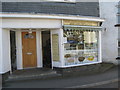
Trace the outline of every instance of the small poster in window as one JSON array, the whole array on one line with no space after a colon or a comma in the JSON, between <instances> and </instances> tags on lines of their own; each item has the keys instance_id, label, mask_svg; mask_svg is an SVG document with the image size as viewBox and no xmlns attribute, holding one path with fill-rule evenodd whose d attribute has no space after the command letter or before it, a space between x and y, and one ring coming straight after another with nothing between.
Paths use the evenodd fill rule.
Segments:
<instances>
[{"instance_id":1,"label":"small poster in window","mask_svg":"<svg viewBox=\"0 0 120 90\"><path fill-rule=\"evenodd\" d=\"M58 42L59 39L58 34L53 34L52 37L52 48L53 46L52 50L53 56L53 61L59 61L59 40Z\"/></svg>"},{"instance_id":2,"label":"small poster in window","mask_svg":"<svg viewBox=\"0 0 120 90\"><path fill-rule=\"evenodd\" d=\"M67 37L64 37L64 43L67 43Z\"/></svg>"}]
</instances>

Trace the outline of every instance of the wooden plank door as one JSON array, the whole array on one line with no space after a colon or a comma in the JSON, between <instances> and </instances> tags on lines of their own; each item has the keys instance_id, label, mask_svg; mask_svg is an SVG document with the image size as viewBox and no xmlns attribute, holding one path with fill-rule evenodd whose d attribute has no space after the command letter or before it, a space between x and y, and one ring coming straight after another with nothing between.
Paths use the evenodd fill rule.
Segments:
<instances>
[{"instance_id":1,"label":"wooden plank door","mask_svg":"<svg viewBox=\"0 0 120 90\"><path fill-rule=\"evenodd\" d=\"M36 48L36 32L33 32L31 35L31 37L29 37L29 33L27 32L22 32L22 48L23 62L23 68L26 68L37 67L37 61Z\"/></svg>"}]
</instances>

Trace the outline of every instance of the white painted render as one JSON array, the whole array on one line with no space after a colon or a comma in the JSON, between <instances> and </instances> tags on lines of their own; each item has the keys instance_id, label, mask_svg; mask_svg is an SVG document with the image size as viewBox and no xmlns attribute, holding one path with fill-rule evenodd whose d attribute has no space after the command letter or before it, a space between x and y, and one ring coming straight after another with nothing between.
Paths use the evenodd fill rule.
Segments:
<instances>
[{"instance_id":1,"label":"white painted render","mask_svg":"<svg viewBox=\"0 0 120 90\"><path fill-rule=\"evenodd\" d=\"M5 28L61 28L61 20L55 20L51 19L53 20L49 19L38 19L24 18L4 18L2 21L2 27Z\"/></svg>"},{"instance_id":2,"label":"white painted render","mask_svg":"<svg viewBox=\"0 0 120 90\"><path fill-rule=\"evenodd\" d=\"M10 71L11 71L11 67L10 69L11 65L11 61L10 54L11 56L10 51L10 31L6 29L3 29L2 32L2 64L1 62L2 66L1 64L2 68L2 73L4 73Z\"/></svg>"},{"instance_id":3,"label":"white painted render","mask_svg":"<svg viewBox=\"0 0 120 90\"><path fill-rule=\"evenodd\" d=\"M21 38L22 40L21 34L21 30L17 30L16 33L16 52L17 50L16 55L16 57L17 61L16 59L17 63L17 69L23 69L22 64L22 53L21 55L22 51L22 45L21 40L22 42Z\"/></svg>"},{"instance_id":4,"label":"white painted render","mask_svg":"<svg viewBox=\"0 0 120 90\"><path fill-rule=\"evenodd\" d=\"M43 63L42 60L43 62L42 57L43 59L42 54L42 39L41 32L42 31L38 30L36 32L36 41L37 45L36 43L37 47L37 67L43 67Z\"/></svg>"},{"instance_id":5,"label":"white painted render","mask_svg":"<svg viewBox=\"0 0 120 90\"><path fill-rule=\"evenodd\" d=\"M105 19L105 22L103 22L102 27L103 27L102 36L102 57L104 58L102 58L104 62L109 62L117 64L118 62L116 59L118 55L117 41L118 37L118 28L113 26L116 24L117 24L117 18L116 13L117 15L118 10L116 6L117 5L119 0L115 0L118 2L110 2L108 1L110 0L105 0L109 2L103 2L105 1L103 0L99 0L100 2L100 17Z\"/></svg>"}]
</instances>

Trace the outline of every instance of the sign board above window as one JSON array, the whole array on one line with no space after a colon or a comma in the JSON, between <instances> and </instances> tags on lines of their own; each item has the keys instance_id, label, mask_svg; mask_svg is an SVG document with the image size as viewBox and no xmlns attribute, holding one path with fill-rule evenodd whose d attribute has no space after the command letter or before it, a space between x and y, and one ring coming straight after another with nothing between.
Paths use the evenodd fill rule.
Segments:
<instances>
[{"instance_id":1,"label":"sign board above window","mask_svg":"<svg viewBox=\"0 0 120 90\"><path fill-rule=\"evenodd\" d=\"M83 21L71 20L64 20L63 23L65 25L75 25L88 26L99 26L99 22L89 21Z\"/></svg>"}]
</instances>

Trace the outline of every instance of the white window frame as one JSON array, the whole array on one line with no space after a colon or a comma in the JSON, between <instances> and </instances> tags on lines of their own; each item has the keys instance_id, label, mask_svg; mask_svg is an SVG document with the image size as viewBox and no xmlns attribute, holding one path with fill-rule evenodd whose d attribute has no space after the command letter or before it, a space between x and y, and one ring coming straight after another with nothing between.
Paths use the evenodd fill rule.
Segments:
<instances>
[{"instance_id":1,"label":"white window frame","mask_svg":"<svg viewBox=\"0 0 120 90\"><path fill-rule=\"evenodd\" d=\"M76 0L42 0L45 1L56 2L76 2Z\"/></svg>"}]
</instances>

